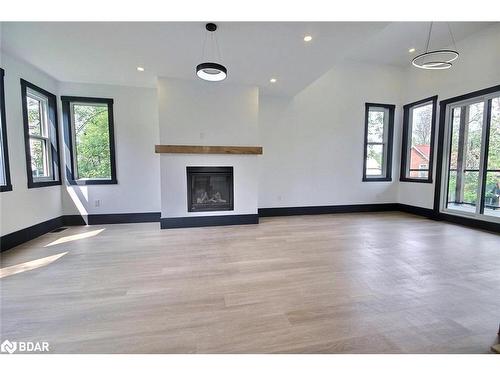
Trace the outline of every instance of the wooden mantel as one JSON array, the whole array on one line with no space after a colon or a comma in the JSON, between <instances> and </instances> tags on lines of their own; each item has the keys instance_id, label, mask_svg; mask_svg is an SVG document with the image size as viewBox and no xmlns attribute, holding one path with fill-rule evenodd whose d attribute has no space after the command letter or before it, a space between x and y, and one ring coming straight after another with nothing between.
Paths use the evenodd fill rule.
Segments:
<instances>
[{"instance_id":1,"label":"wooden mantel","mask_svg":"<svg viewBox=\"0 0 500 375\"><path fill-rule=\"evenodd\" d=\"M237 154L260 155L263 153L263 148L260 146L207 146L185 145L155 145L155 153L169 153L192 154Z\"/></svg>"}]
</instances>

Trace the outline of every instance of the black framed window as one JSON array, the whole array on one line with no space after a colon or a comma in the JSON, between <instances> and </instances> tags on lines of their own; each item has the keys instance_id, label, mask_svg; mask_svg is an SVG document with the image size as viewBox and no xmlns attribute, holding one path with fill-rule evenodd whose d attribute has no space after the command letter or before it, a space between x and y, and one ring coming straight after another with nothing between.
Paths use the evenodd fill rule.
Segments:
<instances>
[{"instance_id":1,"label":"black framed window","mask_svg":"<svg viewBox=\"0 0 500 375\"><path fill-rule=\"evenodd\" d=\"M22 79L21 80L22 106L24 129L28 188L33 188L57 185L61 185L60 173L59 150L59 133L57 117L57 104L56 96L49 92Z\"/></svg>"},{"instance_id":2,"label":"black framed window","mask_svg":"<svg viewBox=\"0 0 500 375\"><path fill-rule=\"evenodd\" d=\"M413 182L432 183L433 168L434 140L436 116L437 96L433 96L404 106L402 145L402 152L400 181Z\"/></svg>"},{"instance_id":3,"label":"black framed window","mask_svg":"<svg viewBox=\"0 0 500 375\"><path fill-rule=\"evenodd\" d=\"M0 191L11 191L12 187L10 177L9 159L8 154L7 134L6 125L5 102L4 77L4 70L0 67L0 123L1 121L0 131Z\"/></svg>"},{"instance_id":4,"label":"black framed window","mask_svg":"<svg viewBox=\"0 0 500 375\"><path fill-rule=\"evenodd\" d=\"M391 181L392 169L392 159L394 116L395 105L383 104L365 103L365 127L364 150L363 177L363 181Z\"/></svg>"},{"instance_id":5,"label":"black framed window","mask_svg":"<svg viewBox=\"0 0 500 375\"><path fill-rule=\"evenodd\" d=\"M117 184L116 174L113 113L113 99L83 97L61 96L65 131L65 144L69 151L69 160L67 160L67 178L69 183L83 185L106 184Z\"/></svg>"}]
</instances>

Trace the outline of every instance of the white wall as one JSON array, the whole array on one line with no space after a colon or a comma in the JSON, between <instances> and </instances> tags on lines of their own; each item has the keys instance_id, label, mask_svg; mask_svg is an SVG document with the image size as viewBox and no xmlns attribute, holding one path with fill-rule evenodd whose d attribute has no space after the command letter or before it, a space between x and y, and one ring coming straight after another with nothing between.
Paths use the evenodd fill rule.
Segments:
<instances>
[{"instance_id":1,"label":"white wall","mask_svg":"<svg viewBox=\"0 0 500 375\"><path fill-rule=\"evenodd\" d=\"M483 30L456 44L461 56L451 69L442 71L425 71L410 67L404 72L403 100L402 104L409 103L438 94L438 101L500 84L500 25ZM400 182L398 192L398 202L421 207L432 208L434 197L434 184L428 184L405 182ZM439 106L437 112L437 128L439 124ZM435 152L437 151L437 130L436 133ZM401 149L401 138L396 145Z\"/></svg>"},{"instance_id":2,"label":"white wall","mask_svg":"<svg viewBox=\"0 0 500 375\"><path fill-rule=\"evenodd\" d=\"M257 88L243 85L229 85L225 83L209 83L202 81L187 81L161 78L158 82L160 141L163 144L214 145L258 145L258 123L259 97ZM162 217L172 217L210 215L256 214L258 194L258 165L260 156L248 155L173 155L161 154ZM234 211L206 212L187 212L186 181L186 166L234 166Z\"/></svg>"},{"instance_id":3,"label":"white wall","mask_svg":"<svg viewBox=\"0 0 500 375\"><path fill-rule=\"evenodd\" d=\"M4 235L42 222L60 216L62 211L61 196L61 186L44 187L27 189L27 179L22 110L20 77L52 93L57 95L57 81L29 64L14 58L2 52L1 64L5 71L5 89L7 136L10 166L10 171L13 190L8 192L0 192L1 214L0 219L0 234Z\"/></svg>"},{"instance_id":4,"label":"white wall","mask_svg":"<svg viewBox=\"0 0 500 375\"><path fill-rule=\"evenodd\" d=\"M160 212L160 163L159 156L154 153L154 145L158 143L158 122L157 97L155 89L146 88L61 82L59 86L59 95L112 98L114 102L114 124L117 179L119 184L112 185L66 186L63 190L63 214L135 213L140 212ZM100 206L96 207L96 200L100 200Z\"/></svg>"},{"instance_id":5,"label":"white wall","mask_svg":"<svg viewBox=\"0 0 500 375\"><path fill-rule=\"evenodd\" d=\"M397 200L397 169L399 157L398 146L394 147L393 164L393 182L362 182L363 164L364 121L365 102L370 102L399 105L402 75L400 69L389 67L350 63L343 66L336 66L293 98L285 98L262 96L260 100L260 139L264 148L259 181L259 207L331 205L377 203L391 203ZM395 118L395 133L400 129L400 113L398 105Z\"/></svg>"}]
</instances>

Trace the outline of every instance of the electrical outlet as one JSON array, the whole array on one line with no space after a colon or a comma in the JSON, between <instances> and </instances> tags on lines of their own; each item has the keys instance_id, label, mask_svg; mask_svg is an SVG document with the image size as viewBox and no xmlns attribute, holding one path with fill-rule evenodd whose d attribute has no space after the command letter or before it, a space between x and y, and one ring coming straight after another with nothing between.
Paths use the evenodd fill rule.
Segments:
<instances>
[{"instance_id":1,"label":"electrical outlet","mask_svg":"<svg viewBox=\"0 0 500 375\"><path fill-rule=\"evenodd\" d=\"M101 201L99 200L95 200L95 207L100 207L101 203Z\"/></svg>"},{"instance_id":2,"label":"electrical outlet","mask_svg":"<svg viewBox=\"0 0 500 375\"><path fill-rule=\"evenodd\" d=\"M200 139L204 139L205 137L205 133L204 132L200 132Z\"/></svg>"}]
</instances>

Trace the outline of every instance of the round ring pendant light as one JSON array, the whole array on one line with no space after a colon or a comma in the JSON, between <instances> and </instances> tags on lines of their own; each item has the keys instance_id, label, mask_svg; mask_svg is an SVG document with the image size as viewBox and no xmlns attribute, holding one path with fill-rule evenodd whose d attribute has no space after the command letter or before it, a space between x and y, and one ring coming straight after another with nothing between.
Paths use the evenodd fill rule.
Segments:
<instances>
[{"instance_id":1,"label":"round ring pendant light","mask_svg":"<svg viewBox=\"0 0 500 375\"><path fill-rule=\"evenodd\" d=\"M224 80L227 76L227 69L223 65L216 63L210 62L202 63L196 66L196 73L198 77L204 80L209 81L220 81Z\"/></svg>"},{"instance_id":2,"label":"round ring pendant light","mask_svg":"<svg viewBox=\"0 0 500 375\"><path fill-rule=\"evenodd\" d=\"M459 53L457 52L454 38L449 23L447 24L451 40L455 49L455 50L447 49L441 49L429 51L429 46L432 32L433 22L431 22L428 35L425 54L423 53L415 57L412 61L412 65L416 67L421 69L432 70L442 70L451 68L453 64L451 63L459 57Z\"/></svg>"},{"instance_id":3,"label":"round ring pendant light","mask_svg":"<svg viewBox=\"0 0 500 375\"><path fill-rule=\"evenodd\" d=\"M218 81L224 80L227 76L227 68L221 64L214 62L206 62L197 65L196 69L196 73L198 77L204 80L213 82ZM217 29L217 25L213 23L207 23L205 27L208 32L211 33L212 39L212 44L215 44L220 60L220 52L216 37L215 37L214 33ZM205 42L203 46L203 50L202 54L204 54L206 41L205 37Z\"/></svg>"},{"instance_id":4,"label":"round ring pendant light","mask_svg":"<svg viewBox=\"0 0 500 375\"><path fill-rule=\"evenodd\" d=\"M418 68L432 70L441 70L450 68L452 66L452 62L456 60L459 56L459 52L452 50L437 50L424 53L417 56L412 60L412 65Z\"/></svg>"}]
</instances>

